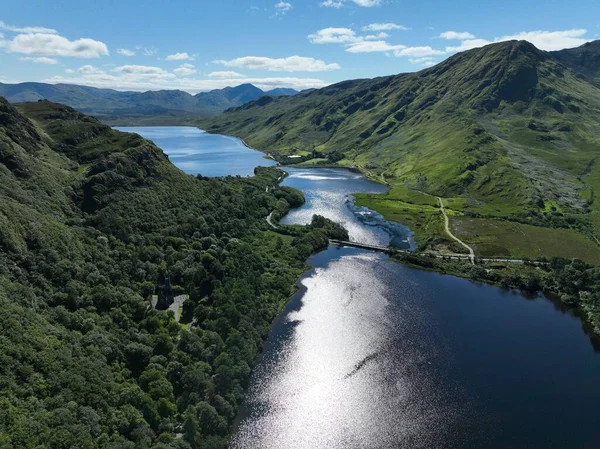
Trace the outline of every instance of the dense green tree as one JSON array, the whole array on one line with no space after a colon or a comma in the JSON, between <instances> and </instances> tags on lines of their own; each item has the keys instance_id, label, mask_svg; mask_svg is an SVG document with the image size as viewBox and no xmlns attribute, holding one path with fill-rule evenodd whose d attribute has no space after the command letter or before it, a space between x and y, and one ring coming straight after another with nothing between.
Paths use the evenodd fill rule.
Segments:
<instances>
[{"instance_id":1,"label":"dense green tree","mask_svg":"<svg viewBox=\"0 0 600 449\"><path fill-rule=\"evenodd\" d=\"M272 319L291 292L309 254L326 246L329 238L344 236L342 228L317 216L309 227L282 227L279 234L273 232L264 219L276 207L302 204L302 194L289 188L273 188L282 173L277 168L257 169L255 177L214 179L187 176L171 165L160 149L137 135L119 133L66 107L43 101L19 106L29 119L0 98L0 447L11 449L50 447L65 448L223 448ZM184 318L179 324L171 311L158 312L151 307L152 296L162 291L166 274L170 276L174 292L190 295L183 308Z\"/></svg>"}]
</instances>

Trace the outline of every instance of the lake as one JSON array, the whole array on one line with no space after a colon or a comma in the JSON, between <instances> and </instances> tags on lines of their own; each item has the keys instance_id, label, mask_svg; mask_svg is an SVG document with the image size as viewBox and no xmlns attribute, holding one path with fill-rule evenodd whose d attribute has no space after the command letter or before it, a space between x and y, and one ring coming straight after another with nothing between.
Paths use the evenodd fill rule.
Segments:
<instances>
[{"instance_id":1,"label":"lake","mask_svg":"<svg viewBox=\"0 0 600 449\"><path fill-rule=\"evenodd\" d=\"M240 409L231 447L271 449L462 448L584 449L600 447L600 341L586 334L583 323L576 315L541 297L528 298L520 294L450 276L410 268L390 261L386 255L365 250L332 246L307 261L313 268L299 282L300 288L274 322L262 356L254 370L244 406ZM362 175L343 169L310 169L290 168L283 184L302 189L307 203L284 218L285 223L308 223L315 212L346 224L352 240L368 243L413 247L410 229L386 221L377 213L353 205L352 192L385 192L385 187L365 179ZM129 128L162 146L175 164L189 173L210 173L203 169L214 164L215 176L251 173L253 168L246 164L242 173L234 158L223 157L237 141L222 136L200 137L203 133L186 128L170 128L167 133L168 148L153 134L162 135L164 128ZM258 157L256 165L268 161Z\"/></svg>"},{"instance_id":2,"label":"lake","mask_svg":"<svg viewBox=\"0 0 600 449\"><path fill-rule=\"evenodd\" d=\"M200 174L209 177L215 177L231 175L249 176L253 175L255 166L271 166L277 164L273 160L264 158L264 154L249 148L238 138L208 133L195 127L178 126L168 127L159 127L114 127L120 131L136 133L147 139L151 140L167 154L172 163L185 172L194 175Z\"/></svg>"},{"instance_id":3,"label":"lake","mask_svg":"<svg viewBox=\"0 0 600 449\"><path fill-rule=\"evenodd\" d=\"M600 342L584 333L580 319L542 297L527 298L520 294L450 276L410 268L390 261L385 255L359 249L332 247L307 261L315 268L301 280L301 288L273 325L262 359L255 369L245 404L238 417L238 429L232 441L232 448L296 449L341 448L600 448L600 420L596 411L600 400ZM385 188L345 169L291 169L283 184L302 189L308 202L285 217L284 223L307 223L315 212L346 224L351 240L384 245L392 239L412 242L409 228L388 223L372 211L356 209L351 200L351 192L384 192Z\"/></svg>"}]
</instances>

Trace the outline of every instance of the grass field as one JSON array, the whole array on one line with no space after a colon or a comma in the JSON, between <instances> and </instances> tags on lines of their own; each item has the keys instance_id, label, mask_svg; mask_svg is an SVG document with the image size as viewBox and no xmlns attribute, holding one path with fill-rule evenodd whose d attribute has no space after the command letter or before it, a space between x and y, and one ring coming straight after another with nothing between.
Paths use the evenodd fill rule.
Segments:
<instances>
[{"instance_id":1,"label":"grass field","mask_svg":"<svg viewBox=\"0 0 600 449\"><path fill-rule=\"evenodd\" d=\"M572 230L546 228L499 220L462 217L455 217L450 221L454 234L473 247L477 255L485 257L502 256L534 259L544 257L552 257L577 258L596 265L600 265L600 248L590 240L581 234Z\"/></svg>"},{"instance_id":2,"label":"grass field","mask_svg":"<svg viewBox=\"0 0 600 449\"><path fill-rule=\"evenodd\" d=\"M357 194L356 197L356 205L365 206L382 214L386 220L395 221L406 225L415 232L415 240L417 245L421 245L434 238L443 237L443 223L439 208L426 205L418 205L409 203L394 199L387 199L385 195Z\"/></svg>"},{"instance_id":3,"label":"grass field","mask_svg":"<svg viewBox=\"0 0 600 449\"><path fill-rule=\"evenodd\" d=\"M478 257L507 257L537 259L544 257L578 258L593 264L600 265L600 247L585 236L573 230L565 229L546 228L490 218L473 218L464 216L468 201L463 198L443 198L447 213L451 219L451 228L458 237L473 247ZM408 226L415 232L415 240L422 248L426 246L442 251L453 247L444 230L443 221L439 208L437 198L403 186L393 184L387 194L356 194L356 204L378 211L388 220L399 222ZM600 214L595 211L587 216L596 225L600 225ZM491 205L486 208L495 207Z\"/></svg>"}]
</instances>

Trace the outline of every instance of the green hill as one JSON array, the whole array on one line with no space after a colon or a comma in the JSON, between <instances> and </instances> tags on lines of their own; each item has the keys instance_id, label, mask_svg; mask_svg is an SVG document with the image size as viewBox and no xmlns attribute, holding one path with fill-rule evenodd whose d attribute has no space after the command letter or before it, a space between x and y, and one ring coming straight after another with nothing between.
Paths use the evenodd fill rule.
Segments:
<instances>
[{"instance_id":1,"label":"green hill","mask_svg":"<svg viewBox=\"0 0 600 449\"><path fill-rule=\"evenodd\" d=\"M210 131L241 136L254 147L271 152L287 163L286 155L295 154L325 156L316 161L359 167L390 184L392 188L387 198L359 197L360 201L412 226L421 244L445 244L437 212L429 206L430 198L413 192L444 197L454 215L452 222L455 232L474 245L480 255L553 256L580 257L600 264L597 238L600 228L600 208L593 194L600 189L600 170L595 163L600 151L600 89L590 82L590 78L564 64L565 53L544 53L523 40L495 44L458 54L433 67L419 72L365 80L348 81L288 98L263 98L227 111L219 117L202 120L200 126ZM539 234L539 227L564 228L550 248ZM521 251L515 227L531 241L535 250ZM490 227L485 219L493 219L500 237L478 235ZM591 74L598 60L586 58L586 73ZM575 53L598 47L592 43ZM415 200L424 206L415 207Z\"/></svg>"},{"instance_id":2,"label":"green hill","mask_svg":"<svg viewBox=\"0 0 600 449\"><path fill-rule=\"evenodd\" d=\"M213 179L188 176L173 166L158 147L137 135L121 133L66 106L43 101L12 106L0 96L0 392L0 448L147 448L224 447L253 366L274 317L288 298L309 254L328 244L328 237L340 236L338 228L325 220L315 220L314 225L279 235L271 232L265 218L272 209L283 210L299 198L286 188L267 192L281 174L275 168L258 170L256 177ZM182 311L182 322L176 322L172 312L159 312L150 307L152 295L162 292L168 274L175 295L189 294Z\"/></svg>"}]
</instances>

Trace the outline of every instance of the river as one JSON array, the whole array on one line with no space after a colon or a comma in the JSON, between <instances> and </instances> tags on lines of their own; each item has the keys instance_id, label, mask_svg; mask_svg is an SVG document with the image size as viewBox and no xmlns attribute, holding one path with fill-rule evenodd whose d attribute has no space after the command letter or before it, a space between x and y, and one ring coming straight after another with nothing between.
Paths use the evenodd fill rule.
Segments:
<instances>
[{"instance_id":1,"label":"river","mask_svg":"<svg viewBox=\"0 0 600 449\"><path fill-rule=\"evenodd\" d=\"M410 268L390 261L387 256L370 251L332 246L308 260L313 269L299 281L300 288L273 324L260 361L255 367L245 403L240 411L232 448L290 449L341 448L600 448L600 419L596 410L600 400L600 356L598 339L585 334L580 318L542 297L527 298L518 293L445 275ZM315 212L346 223L352 240L381 244L391 240L398 246L413 246L410 231L401 225L385 223L378 215L354 206L350 193L360 191L381 192L383 187L345 169L291 169L283 184L301 188L307 197L307 203L284 218L285 223L306 223Z\"/></svg>"}]
</instances>

